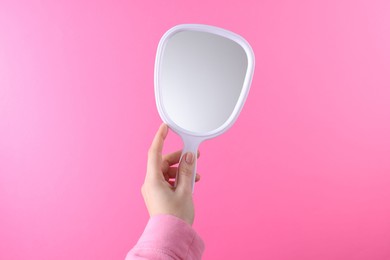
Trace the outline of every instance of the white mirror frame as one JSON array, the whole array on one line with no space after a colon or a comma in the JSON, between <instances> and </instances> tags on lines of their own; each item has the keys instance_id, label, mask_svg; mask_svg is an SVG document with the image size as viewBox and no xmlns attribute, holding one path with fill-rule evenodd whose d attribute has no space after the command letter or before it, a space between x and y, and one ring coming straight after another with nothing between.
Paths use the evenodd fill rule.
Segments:
<instances>
[{"instance_id":1,"label":"white mirror frame","mask_svg":"<svg viewBox=\"0 0 390 260\"><path fill-rule=\"evenodd\" d=\"M157 109L162 120L176 133L181 136L184 146L182 153L182 157L187 151L196 154L199 146L204 140L210 139L222 134L226 131L233 125L242 109L249 92L255 65L255 59L253 51L250 45L244 38L239 35L224 29L212 26L199 24L182 24L174 27L167 31L162 37L158 45L155 64L154 82L154 86ZM197 133L184 129L175 123L167 114L162 102L162 95L160 85L160 74L161 58L167 43L172 36L181 31L194 31L205 32L221 36L235 42L241 46L246 53L248 64L241 92L233 111L225 123L216 129L205 133ZM195 182L196 163L193 175L193 179Z\"/></svg>"}]
</instances>

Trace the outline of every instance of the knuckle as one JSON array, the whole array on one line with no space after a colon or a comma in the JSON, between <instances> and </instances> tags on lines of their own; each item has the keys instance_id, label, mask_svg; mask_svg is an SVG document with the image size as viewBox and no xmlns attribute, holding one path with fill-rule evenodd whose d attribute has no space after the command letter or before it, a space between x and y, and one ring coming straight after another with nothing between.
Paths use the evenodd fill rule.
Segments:
<instances>
[{"instance_id":1,"label":"knuckle","mask_svg":"<svg viewBox=\"0 0 390 260\"><path fill-rule=\"evenodd\" d=\"M191 168L187 166L183 166L180 170L181 175L187 176L190 177L192 176L192 170Z\"/></svg>"}]
</instances>

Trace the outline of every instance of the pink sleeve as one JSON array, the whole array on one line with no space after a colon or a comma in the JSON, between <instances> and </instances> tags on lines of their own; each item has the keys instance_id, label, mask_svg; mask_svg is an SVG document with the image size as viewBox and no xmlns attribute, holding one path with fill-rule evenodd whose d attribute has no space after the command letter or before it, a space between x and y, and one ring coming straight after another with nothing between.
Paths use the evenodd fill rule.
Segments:
<instances>
[{"instance_id":1,"label":"pink sleeve","mask_svg":"<svg viewBox=\"0 0 390 260\"><path fill-rule=\"evenodd\" d=\"M204 250L204 244L202 240L190 225L177 217L170 215L159 215L151 218L150 219L141 237L135 246L127 255L126 260L143 259L159 259L163 260L170 259L186 259L191 260L200 259Z\"/></svg>"}]
</instances>

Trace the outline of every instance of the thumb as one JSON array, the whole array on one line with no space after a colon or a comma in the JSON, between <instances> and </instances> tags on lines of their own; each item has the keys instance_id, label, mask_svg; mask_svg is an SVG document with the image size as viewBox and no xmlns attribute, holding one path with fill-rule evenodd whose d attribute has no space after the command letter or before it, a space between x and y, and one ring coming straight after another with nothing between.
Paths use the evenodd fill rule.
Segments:
<instances>
[{"instance_id":1,"label":"thumb","mask_svg":"<svg viewBox=\"0 0 390 260\"><path fill-rule=\"evenodd\" d=\"M189 152L183 156L183 157L180 163L178 171L179 172L178 176L179 176L178 180L177 189L183 191L192 191L192 185L195 172L194 167L195 169L195 157L193 153Z\"/></svg>"}]
</instances>

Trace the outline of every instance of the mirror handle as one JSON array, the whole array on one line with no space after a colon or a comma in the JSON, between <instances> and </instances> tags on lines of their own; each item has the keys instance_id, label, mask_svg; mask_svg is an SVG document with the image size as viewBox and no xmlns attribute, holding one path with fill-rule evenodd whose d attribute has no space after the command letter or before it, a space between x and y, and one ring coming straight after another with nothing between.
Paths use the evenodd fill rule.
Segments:
<instances>
[{"instance_id":1,"label":"mirror handle","mask_svg":"<svg viewBox=\"0 0 390 260\"><path fill-rule=\"evenodd\" d=\"M201 142L202 141L198 138L191 136L182 136L182 140L184 145L180 159L179 164L180 166L180 164L184 158L184 155L189 152L193 153L194 159L194 165L192 175L192 192L194 192L195 180L196 176L197 160L197 156L198 148ZM178 177L179 169L176 175L176 180L179 180L178 179L179 175ZM175 182L175 188L177 184L177 181Z\"/></svg>"}]
</instances>

